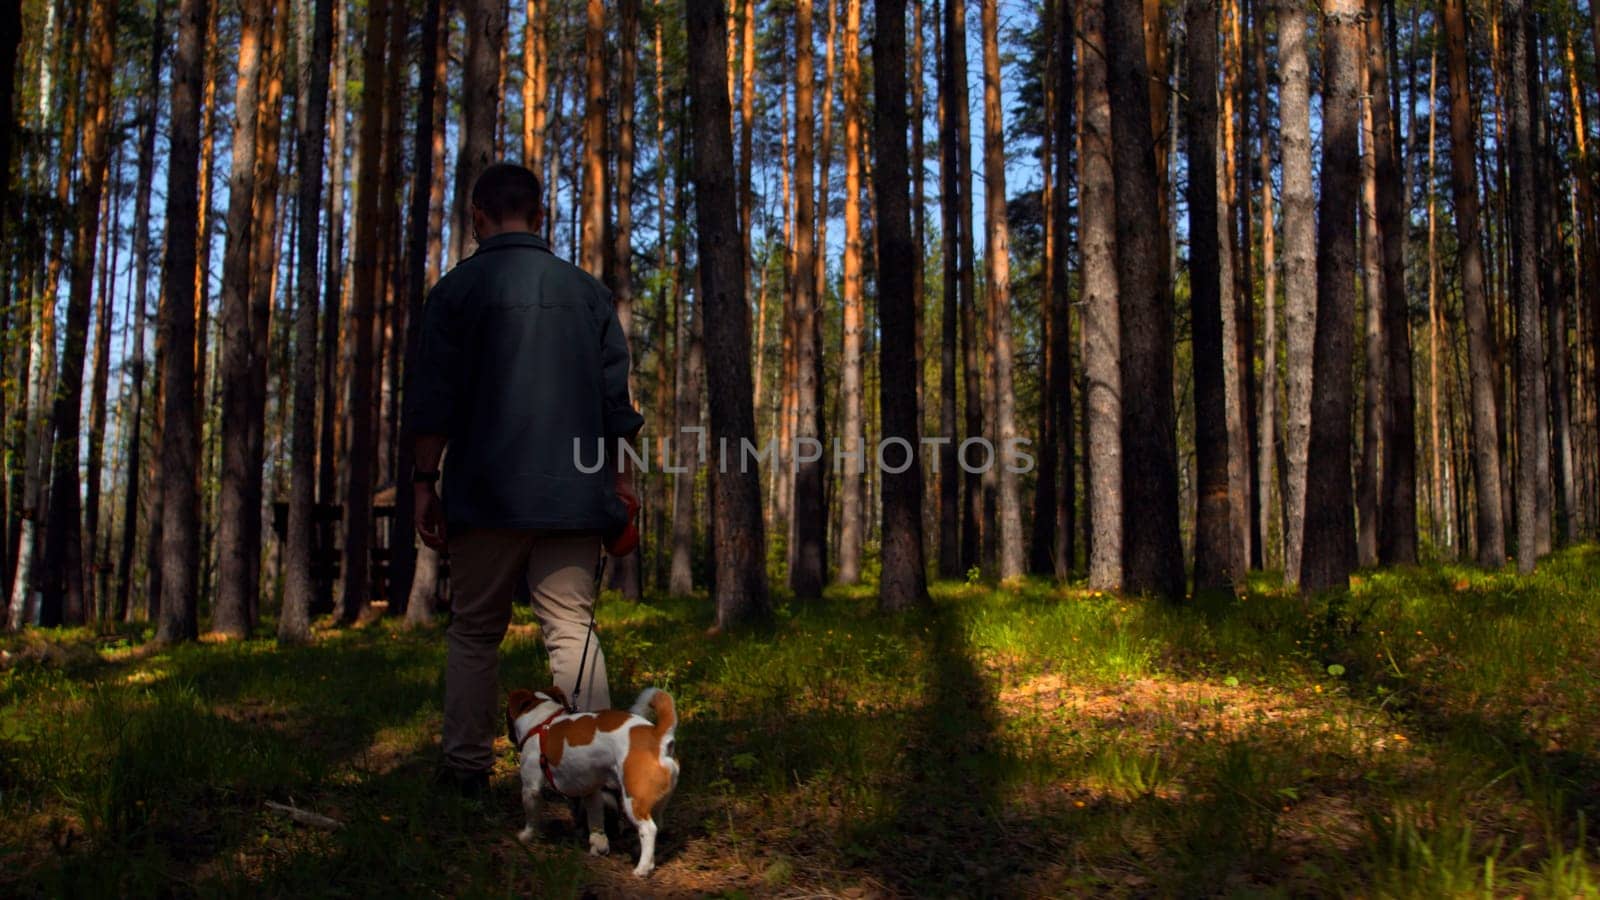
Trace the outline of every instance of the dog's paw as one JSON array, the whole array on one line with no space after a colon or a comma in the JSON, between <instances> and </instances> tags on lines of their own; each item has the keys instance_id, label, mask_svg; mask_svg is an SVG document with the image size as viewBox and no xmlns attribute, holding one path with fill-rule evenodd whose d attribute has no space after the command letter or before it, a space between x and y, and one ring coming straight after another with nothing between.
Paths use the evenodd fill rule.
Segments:
<instances>
[{"instance_id":1,"label":"dog's paw","mask_svg":"<svg viewBox=\"0 0 1600 900\"><path fill-rule=\"evenodd\" d=\"M520 842L526 845L532 843L536 835L535 829L530 825L523 827L518 833L517 837Z\"/></svg>"},{"instance_id":2,"label":"dog's paw","mask_svg":"<svg viewBox=\"0 0 1600 900\"><path fill-rule=\"evenodd\" d=\"M591 832L589 836L589 853L593 856L604 856L609 854L609 840L607 836L604 832Z\"/></svg>"}]
</instances>

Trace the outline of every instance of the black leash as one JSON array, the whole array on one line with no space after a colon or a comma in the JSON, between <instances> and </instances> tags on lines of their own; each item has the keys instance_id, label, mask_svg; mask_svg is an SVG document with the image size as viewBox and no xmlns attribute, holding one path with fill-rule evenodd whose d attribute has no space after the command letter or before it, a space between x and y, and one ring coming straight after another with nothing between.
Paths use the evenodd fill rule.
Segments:
<instances>
[{"instance_id":1,"label":"black leash","mask_svg":"<svg viewBox=\"0 0 1600 900\"><path fill-rule=\"evenodd\" d=\"M585 641L580 659L580 665L574 685L573 694L567 705L569 714L578 712L576 698L583 688L583 681L590 641L595 629L595 613L601 591L603 576L606 566L607 554L602 546L595 570L595 595L591 607L591 616L586 631Z\"/></svg>"}]
</instances>

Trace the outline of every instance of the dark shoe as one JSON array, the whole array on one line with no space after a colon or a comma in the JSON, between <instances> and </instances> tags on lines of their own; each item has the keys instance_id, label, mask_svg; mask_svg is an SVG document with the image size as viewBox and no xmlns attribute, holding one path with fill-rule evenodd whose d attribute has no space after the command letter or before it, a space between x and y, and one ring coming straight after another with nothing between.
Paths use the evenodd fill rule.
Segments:
<instances>
[{"instance_id":1,"label":"dark shoe","mask_svg":"<svg viewBox=\"0 0 1600 900\"><path fill-rule=\"evenodd\" d=\"M489 773L485 771L470 771L444 767L438 773L437 781L441 786L455 791L464 798L478 800L485 798L489 792Z\"/></svg>"}]
</instances>

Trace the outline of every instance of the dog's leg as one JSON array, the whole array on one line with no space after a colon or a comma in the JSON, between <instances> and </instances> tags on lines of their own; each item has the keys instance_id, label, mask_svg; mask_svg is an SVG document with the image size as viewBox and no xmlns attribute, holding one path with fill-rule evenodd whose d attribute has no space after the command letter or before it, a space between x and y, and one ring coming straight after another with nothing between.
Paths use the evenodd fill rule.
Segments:
<instances>
[{"instance_id":1,"label":"dog's leg","mask_svg":"<svg viewBox=\"0 0 1600 900\"><path fill-rule=\"evenodd\" d=\"M604 827L604 810L605 800L602 791L597 790L585 799L589 833L589 851L591 855L600 856L609 854L609 840Z\"/></svg>"},{"instance_id":2,"label":"dog's leg","mask_svg":"<svg viewBox=\"0 0 1600 900\"><path fill-rule=\"evenodd\" d=\"M654 852L657 827L654 821L648 817L635 822L638 831L640 842L640 859L634 871L635 876L644 877L653 872L654 864Z\"/></svg>"},{"instance_id":3,"label":"dog's leg","mask_svg":"<svg viewBox=\"0 0 1600 900\"><path fill-rule=\"evenodd\" d=\"M532 773L530 782L528 772L524 771L521 795L526 818L525 826L518 834L518 840L525 844L531 843L537 834L537 824L541 803L541 792L542 773L536 772Z\"/></svg>"}]
</instances>

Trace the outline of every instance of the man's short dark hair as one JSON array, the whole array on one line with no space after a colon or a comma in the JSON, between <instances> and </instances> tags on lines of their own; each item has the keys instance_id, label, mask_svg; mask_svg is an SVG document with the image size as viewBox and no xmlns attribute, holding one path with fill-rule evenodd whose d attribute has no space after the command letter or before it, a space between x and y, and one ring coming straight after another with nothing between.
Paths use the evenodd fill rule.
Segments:
<instances>
[{"instance_id":1,"label":"man's short dark hair","mask_svg":"<svg viewBox=\"0 0 1600 900\"><path fill-rule=\"evenodd\" d=\"M497 224L513 217L533 222L540 212L542 187L537 176L525 166L503 162L490 165L480 174L475 183L471 195L472 203Z\"/></svg>"}]
</instances>

